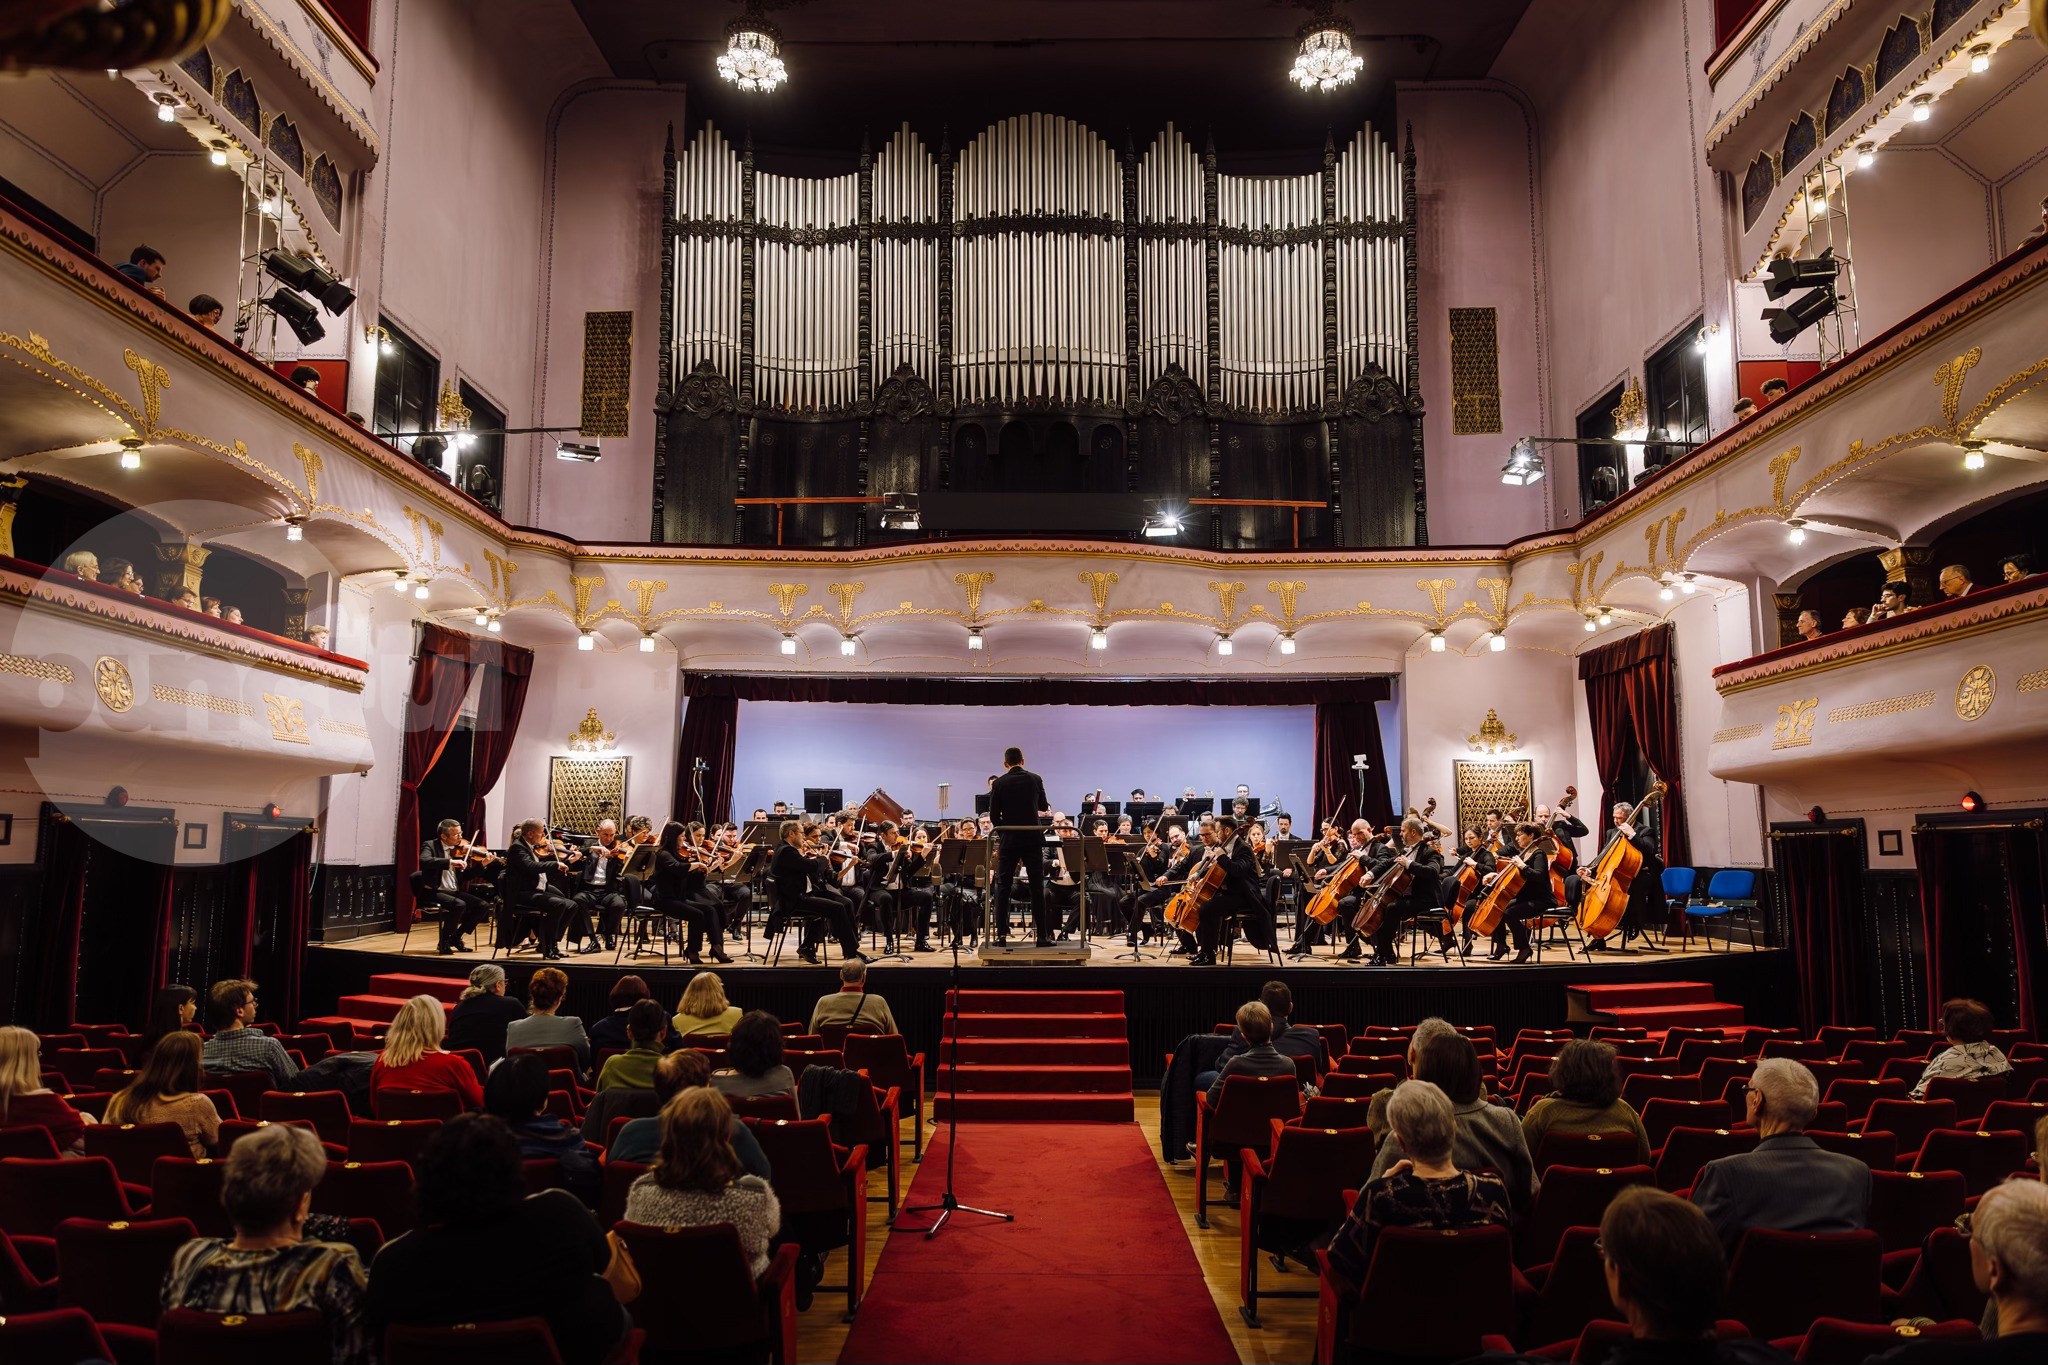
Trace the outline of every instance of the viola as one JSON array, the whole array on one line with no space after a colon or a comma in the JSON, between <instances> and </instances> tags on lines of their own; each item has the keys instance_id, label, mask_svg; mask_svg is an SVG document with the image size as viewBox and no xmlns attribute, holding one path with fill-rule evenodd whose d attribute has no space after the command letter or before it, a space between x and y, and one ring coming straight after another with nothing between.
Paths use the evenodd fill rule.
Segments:
<instances>
[{"instance_id":1,"label":"viola","mask_svg":"<svg viewBox=\"0 0 2048 1365\"><path fill-rule=\"evenodd\" d=\"M1591 876L1586 878L1577 917L1579 928L1588 939L1604 937L1618 928L1626 911L1632 879L1642 870L1644 857L1629 838L1617 837L1611 839L1596 861ZM1668 786L1658 779L1644 797L1628 813L1623 823L1633 828L1639 814L1666 794Z\"/></svg>"}]
</instances>

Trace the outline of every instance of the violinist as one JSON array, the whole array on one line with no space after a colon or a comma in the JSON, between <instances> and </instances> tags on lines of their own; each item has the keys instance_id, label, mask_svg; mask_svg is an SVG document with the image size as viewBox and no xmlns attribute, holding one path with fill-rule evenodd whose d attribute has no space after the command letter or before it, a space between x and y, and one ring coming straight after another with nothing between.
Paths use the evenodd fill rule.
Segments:
<instances>
[{"instance_id":1,"label":"violinist","mask_svg":"<svg viewBox=\"0 0 2048 1365\"><path fill-rule=\"evenodd\" d=\"M932 952L928 937L935 898L929 886L928 863L929 843L915 844L903 838L894 822L884 820L875 827L882 850L876 860L878 870L867 902L885 929L888 950L894 953L907 909L915 927L915 951Z\"/></svg>"},{"instance_id":2,"label":"violinist","mask_svg":"<svg viewBox=\"0 0 2048 1365\"><path fill-rule=\"evenodd\" d=\"M1486 880L1495 871L1497 860L1480 827L1473 826L1465 828L1457 861L1446 866L1438 899L1448 925L1450 913L1464 893L1460 875L1468 870L1474 875L1475 885L1467 900L1467 911L1476 902ZM1440 934L1440 945L1447 954L1455 947L1452 933L1444 932ZM1469 928L1464 928L1465 947L1468 953L1474 936Z\"/></svg>"},{"instance_id":3,"label":"violinist","mask_svg":"<svg viewBox=\"0 0 2048 1365\"><path fill-rule=\"evenodd\" d=\"M1128 944L1135 946L1146 919L1159 919L1166 904L1185 881L1201 855L1201 847L1188 841L1185 825L1168 825L1165 839L1154 838L1138 862L1147 886L1129 900L1126 918Z\"/></svg>"},{"instance_id":4,"label":"violinist","mask_svg":"<svg viewBox=\"0 0 2048 1365\"><path fill-rule=\"evenodd\" d=\"M742 842L738 826L726 821L713 837L709 851L709 875L714 878L725 877L740 870L753 850L753 845ZM752 910L753 890L745 879L734 877L729 880L712 880L707 888L723 902L723 921L730 937L740 937L738 926Z\"/></svg>"},{"instance_id":5,"label":"violinist","mask_svg":"<svg viewBox=\"0 0 2048 1365\"><path fill-rule=\"evenodd\" d=\"M597 825L596 838L579 867L575 900L587 916L594 912L604 949L616 951L618 931L629 902L620 878L623 868L632 851L630 844L619 840L617 823L608 817Z\"/></svg>"},{"instance_id":6,"label":"violinist","mask_svg":"<svg viewBox=\"0 0 2048 1365\"><path fill-rule=\"evenodd\" d=\"M777 850L770 871L774 897L767 932L772 938L790 915L805 920L804 937L797 954L806 962L816 965L816 935L821 924L830 928L841 943L846 959L869 960L859 950L859 940L846 899L822 894L822 886L815 880L816 860L806 857L799 847L803 832L802 824L787 820L782 826L782 846Z\"/></svg>"},{"instance_id":7,"label":"violinist","mask_svg":"<svg viewBox=\"0 0 2048 1365\"><path fill-rule=\"evenodd\" d=\"M1190 965L1205 966L1216 965L1218 944L1230 918L1240 917L1247 940L1262 951L1275 947L1272 912L1260 882L1259 865L1233 814L1218 815L1208 828L1207 837L1213 841L1211 857L1225 868L1226 884L1202 907L1197 932L1199 948Z\"/></svg>"},{"instance_id":8,"label":"violinist","mask_svg":"<svg viewBox=\"0 0 2048 1365\"><path fill-rule=\"evenodd\" d=\"M1136 837L1133 818L1130 814L1126 813L1118 816L1115 832L1115 842L1126 843L1134 841Z\"/></svg>"},{"instance_id":9,"label":"violinist","mask_svg":"<svg viewBox=\"0 0 2048 1365\"><path fill-rule=\"evenodd\" d=\"M508 854L505 881L506 902L515 914L535 915L540 921L538 937L542 959L561 960L559 941L571 917L583 913L567 893L574 880L573 864L581 859L566 856L574 852L549 839L545 822L538 819L523 820ZM590 938L587 915L579 927L579 937ZM587 951L596 951L593 938Z\"/></svg>"},{"instance_id":10,"label":"violinist","mask_svg":"<svg viewBox=\"0 0 2048 1365\"><path fill-rule=\"evenodd\" d=\"M441 913L437 950L444 955L471 950L463 937L490 917L490 905L485 899L463 889L463 876L468 870L488 867L497 857L486 848L464 839L460 822L446 818L438 824L436 837L426 842L420 852L420 870L413 875L412 884L417 902L439 906Z\"/></svg>"},{"instance_id":11,"label":"violinist","mask_svg":"<svg viewBox=\"0 0 2048 1365\"><path fill-rule=\"evenodd\" d=\"M1635 808L1628 802L1618 802L1611 809L1611 828L1602 847L1602 853L1616 839L1627 839L1643 857L1643 866L1630 883L1628 903L1622 925L1624 943L1640 931L1645 919L1662 922L1658 915L1663 867L1659 842L1647 829L1639 829L1629 821ZM1575 872L1567 879L1567 898L1575 909L1584 889L1581 873ZM1609 950L1605 936L1592 939L1584 945L1587 952Z\"/></svg>"},{"instance_id":12,"label":"violinist","mask_svg":"<svg viewBox=\"0 0 2048 1365\"><path fill-rule=\"evenodd\" d=\"M1266 905L1270 908L1277 907L1283 876L1276 862L1275 852L1262 823L1253 821L1244 827L1244 837L1257 864L1258 878Z\"/></svg>"},{"instance_id":13,"label":"violinist","mask_svg":"<svg viewBox=\"0 0 2048 1365\"><path fill-rule=\"evenodd\" d=\"M1347 832L1334 820L1323 822L1320 836L1305 859L1310 875L1310 884L1301 897L1302 918L1297 925L1296 944L1290 955L1301 958L1312 957L1314 948L1325 940L1326 926L1307 920L1306 912L1312 889L1324 886L1342 865L1354 858L1361 858L1373 838L1369 824L1362 819L1353 821ZM1339 905L1344 908L1339 921L1347 927L1356 908L1355 897L1346 897ZM1359 957L1357 937L1353 935L1347 951L1351 960Z\"/></svg>"},{"instance_id":14,"label":"violinist","mask_svg":"<svg viewBox=\"0 0 2048 1365\"><path fill-rule=\"evenodd\" d=\"M653 903L658 914L688 926L684 957L694 965L701 964L701 946L708 929L715 961L730 961L723 948L722 916L723 902L706 885L707 862L692 840L692 826L671 819L663 828L654 857Z\"/></svg>"},{"instance_id":15,"label":"violinist","mask_svg":"<svg viewBox=\"0 0 2048 1365\"><path fill-rule=\"evenodd\" d=\"M1504 910L1501 924L1494 932L1490 960L1499 961L1506 955L1508 938L1511 933L1516 950L1515 965L1532 961L1533 951L1527 920L1555 912L1556 906L1549 876L1549 857L1537 844L1545 832L1533 822L1521 822L1511 828L1516 847L1512 858L1522 867L1521 885ZM1486 881L1490 885L1509 869L1500 865Z\"/></svg>"},{"instance_id":16,"label":"violinist","mask_svg":"<svg viewBox=\"0 0 2048 1365\"><path fill-rule=\"evenodd\" d=\"M1437 913L1444 861L1427 822L1417 815L1407 815L1397 829L1398 849L1390 842L1366 858L1375 885L1399 874L1399 864L1406 863L1410 885L1406 892L1394 894L1386 904L1374 938L1375 955L1373 965L1398 965L1395 939L1404 921ZM1351 946L1357 948L1356 936Z\"/></svg>"}]
</instances>

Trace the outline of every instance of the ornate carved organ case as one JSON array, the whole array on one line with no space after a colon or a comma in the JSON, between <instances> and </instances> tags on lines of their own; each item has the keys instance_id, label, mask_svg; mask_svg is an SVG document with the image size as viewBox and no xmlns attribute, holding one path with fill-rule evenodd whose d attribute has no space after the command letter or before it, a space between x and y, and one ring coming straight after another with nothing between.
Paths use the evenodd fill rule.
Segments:
<instances>
[{"instance_id":1,"label":"ornate carved organ case","mask_svg":"<svg viewBox=\"0 0 2048 1365\"><path fill-rule=\"evenodd\" d=\"M1227 549L1427 543L1416 331L1414 151L1401 155L1368 124L1342 148L1326 140L1320 171L1298 176L1229 176L1170 124L1140 153L1060 117L1033 113L992 125L961 147L930 147L906 125L877 150L864 146L855 173L821 178L769 174L711 124L666 153L662 333L670 345L659 383L652 536L657 541L855 545L882 537L873 497L918 492L926 504L924 532L1032 528L973 524L973 507L1030 507L1029 495L1055 494L1135 536L1143 506L1186 508L1189 541ZM845 499L773 506L768 499Z\"/></svg>"}]
</instances>

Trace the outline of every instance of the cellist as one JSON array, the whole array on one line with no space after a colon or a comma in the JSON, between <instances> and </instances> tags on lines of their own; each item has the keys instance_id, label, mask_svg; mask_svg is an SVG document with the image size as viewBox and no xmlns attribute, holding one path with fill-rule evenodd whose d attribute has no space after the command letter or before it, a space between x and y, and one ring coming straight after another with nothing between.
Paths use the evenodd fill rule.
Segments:
<instances>
[{"instance_id":1,"label":"cellist","mask_svg":"<svg viewBox=\"0 0 2048 1365\"><path fill-rule=\"evenodd\" d=\"M1197 966L1215 965L1217 948L1230 917L1242 916L1247 941L1264 952L1275 947L1275 933L1271 905L1265 900L1259 862L1240 830L1240 822L1234 814L1217 815L1206 837L1213 839L1214 857L1225 869L1225 886L1202 907L1197 934L1199 950L1190 963Z\"/></svg>"},{"instance_id":2,"label":"cellist","mask_svg":"<svg viewBox=\"0 0 2048 1365\"><path fill-rule=\"evenodd\" d=\"M1325 836L1311 852L1308 862L1314 888L1323 885L1348 861L1355 858L1363 865L1368 863L1375 837L1368 821L1359 818L1352 822L1343 838L1338 840L1335 822L1325 824ZM1339 903L1339 915L1332 925L1342 924L1350 935L1344 957L1354 961L1361 955L1359 936L1349 931L1350 922L1357 909L1357 897L1345 896ZM1327 926L1309 921L1298 936L1292 956L1311 957L1315 946L1322 941ZM1310 897L1305 888L1304 905Z\"/></svg>"},{"instance_id":3,"label":"cellist","mask_svg":"<svg viewBox=\"0 0 2048 1365\"><path fill-rule=\"evenodd\" d=\"M1148 846L1139 859L1140 875L1147 884L1126 901L1127 943L1135 948L1147 917L1156 918L1186 877L1200 853L1200 847L1187 840L1185 824L1167 825L1165 839L1157 838L1157 825L1148 831Z\"/></svg>"},{"instance_id":4,"label":"cellist","mask_svg":"<svg viewBox=\"0 0 2048 1365\"><path fill-rule=\"evenodd\" d=\"M1472 825L1464 830L1458 861L1447 863L1441 882L1439 904L1445 915L1446 924L1462 893L1461 873L1469 868L1474 874L1476 886L1471 899L1476 900L1479 888L1495 869L1497 861L1480 828ZM1442 950L1447 953L1455 947L1453 934L1444 932L1439 934ZM1463 928L1468 953L1474 936L1469 928Z\"/></svg>"},{"instance_id":5,"label":"cellist","mask_svg":"<svg viewBox=\"0 0 2048 1365\"><path fill-rule=\"evenodd\" d=\"M1516 846L1515 860L1522 865L1522 883L1504 909L1502 920L1494 932L1490 960L1499 961L1506 955L1508 935L1512 934L1516 951L1515 964L1528 963L1533 957L1531 937L1526 921L1557 909L1549 876L1549 860L1545 852L1535 846L1544 831L1532 822L1522 822L1511 827ZM1487 879L1490 883L1508 869L1502 865Z\"/></svg>"},{"instance_id":6,"label":"cellist","mask_svg":"<svg viewBox=\"0 0 2048 1365\"><path fill-rule=\"evenodd\" d=\"M1629 900L1622 927L1624 941L1640 931L1645 910L1655 916L1657 902L1661 900L1663 867L1658 842L1647 829L1640 831L1628 821L1634 808L1629 802L1616 802L1611 811L1611 831L1602 846L1602 853L1617 838L1629 840L1643 857L1643 865L1629 886ZM1587 867L1598 865L1597 856L1567 878L1567 897L1575 911L1583 892L1582 872ZM1605 936L1591 939L1585 946L1586 952L1606 951L1608 947Z\"/></svg>"},{"instance_id":7,"label":"cellist","mask_svg":"<svg viewBox=\"0 0 2048 1365\"><path fill-rule=\"evenodd\" d=\"M1375 955L1371 965L1398 965L1395 939L1404 920L1430 914L1437 909L1444 867L1441 853L1432 840L1434 831L1419 815L1404 816L1398 828L1399 846L1388 843L1375 855L1368 854L1368 865L1375 883L1396 874L1396 862L1407 862L1411 886L1386 904L1374 939Z\"/></svg>"}]
</instances>

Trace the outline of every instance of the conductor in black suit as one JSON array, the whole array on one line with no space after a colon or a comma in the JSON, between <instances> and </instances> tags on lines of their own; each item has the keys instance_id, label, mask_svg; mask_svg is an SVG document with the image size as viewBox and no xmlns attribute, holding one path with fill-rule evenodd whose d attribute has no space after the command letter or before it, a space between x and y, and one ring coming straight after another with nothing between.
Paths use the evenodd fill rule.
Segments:
<instances>
[{"instance_id":1,"label":"conductor in black suit","mask_svg":"<svg viewBox=\"0 0 2048 1365\"><path fill-rule=\"evenodd\" d=\"M1007 931L1009 900L1017 867L1021 859L1029 880L1033 924L1038 947L1049 947L1054 939L1046 900L1043 863L1044 837L1039 824L1040 815L1051 808L1041 777L1023 767L1022 749L1012 746L1004 751L1004 773L991 780L989 806L991 822L998 832L998 860L992 887L996 931L999 943Z\"/></svg>"}]
</instances>

